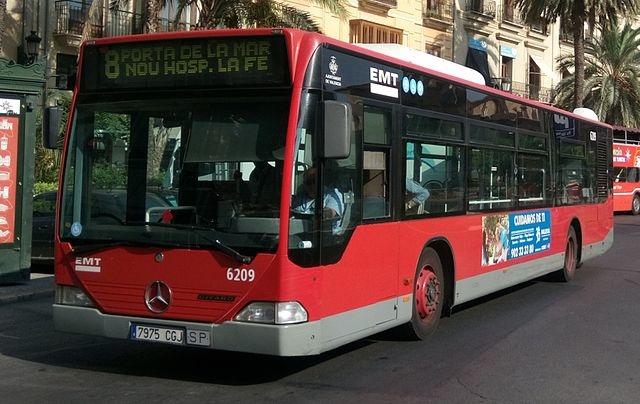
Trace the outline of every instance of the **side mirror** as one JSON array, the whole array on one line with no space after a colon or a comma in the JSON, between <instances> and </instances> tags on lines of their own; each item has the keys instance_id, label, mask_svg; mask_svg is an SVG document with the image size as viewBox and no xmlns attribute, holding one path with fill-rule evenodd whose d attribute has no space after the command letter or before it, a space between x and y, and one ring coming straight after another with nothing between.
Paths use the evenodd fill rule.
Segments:
<instances>
[{"instance_id":1,"label":"side mirror","mask_svg":"<svg viewBox=\"0 0 640 404\"><path fill-rule=\"evenodd\" d=\"M44 109L43 129L42 133L43 137L43 146L48 149L58 149L58 144L62 111L60 107L48 107Z\"/></svg>"},{"instance_id":2,"label":"side mirror","mask_svg":"<svg viewBox=\"0 0 640 404\"><path fill-rule=\"evenodd\" d=\"M350 155L351 137L353 122L352 112L350 104L342 102L328 100L323 102L324 110L324 146L321 157L328 159L341 159L346 158Z\"/></svg>"}]
</instances>

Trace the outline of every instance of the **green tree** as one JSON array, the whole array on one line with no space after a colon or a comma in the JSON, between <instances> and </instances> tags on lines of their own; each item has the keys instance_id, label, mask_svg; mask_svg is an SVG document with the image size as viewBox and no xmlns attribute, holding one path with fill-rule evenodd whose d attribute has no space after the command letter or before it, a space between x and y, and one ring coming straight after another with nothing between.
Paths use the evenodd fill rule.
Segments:
<instances>
[{"instance_id":1,"label":"green tree","mask_svg":"<svg viewBox=\"0 0 640 404\"><path fill-rule=\"evenodd\" d=\"M559 20L565 27L569 27L573 35L575 62L574 84L575 88L573 104L574 108L583 107L585 72L585 55L584 36L585 21L590 21L590 30L594 27L596 22L610 21L615 22L619 16L636 15L640 7L639 0L515 0L515 4L519 9L527 23L542 22L548 24Z\"/></svg>"},{"instance_id":2,"label":"green tree","mask_svg":"<svg viewBox=\"0 0 640 404\"><path fill-rule=\"evenodd\" d=\"M585 41L585 67L584 106L594 110L601 120L611 124L621 125L631 127L640 127L640 29L634 29L627 23L621 29L617 24L605 25L599 35L590 38ZM570 107L574 96L574 75L564 78L556 87L557 92L553 102L564 108ZM562 69L570 70L576 65L573 56L568 55L558 59L558 66Z\"/></svg>"},{"instance_id":3,"label":"green tree","mask_svg":"<svg viewBox=\"0 0 640 404\"><path fill-rule=\"evenodd\" d=\"M279 27L297 28L305 30L320 32L319 27L310 14L286 4L280 0L177 0L175 18L172 22L174 29L178 26L183 11L188 7L195 7L198 16L197 27L203 29L230 28ZM160 14L163 8L167 6L168 0L141 0L143 18L146 32L157 32L161 30L160 19ZM104 4L102 0L94 0L88 12L83 33L83 40L90 38L92 34L91 29L92 25L100 25L103 17L102 8ZM323 7L339 18L345 19L349 16L346 7L347 0L312 0L312 2ZM125 8L132 0L107 0L109 9L115 10Z\"/></svg>"},{"instance_id":4,"label":"green tree","mask_svg":"<svg viewBox=\"0 0 640 404\"><path fill-rule=\"evenodd\" d=\"M6 32L6 21L5 23L6 14L7 0L0 0L0 33L4 33ZM2 35L0 34L0 52L1 52L3 48L2 39Z\"/></svg>"},{"instance_id":5,"label":"green tree","mask_svg":"<svg viewBox=\"0 0 640 404\"><path fill-rule=\"evenodd\" d=\"M222 27L231 28L274 27L290 27L319 32L319 28L309 13L297 9L277 0L180 0L174 25L178 22L179 16L183 9L194 5L198 10L198 27L206 29L213 29ZM311 0L316 4L328 10L333 14L342 19L347 19L346 0Z\"/></svg>"}]
</instances>

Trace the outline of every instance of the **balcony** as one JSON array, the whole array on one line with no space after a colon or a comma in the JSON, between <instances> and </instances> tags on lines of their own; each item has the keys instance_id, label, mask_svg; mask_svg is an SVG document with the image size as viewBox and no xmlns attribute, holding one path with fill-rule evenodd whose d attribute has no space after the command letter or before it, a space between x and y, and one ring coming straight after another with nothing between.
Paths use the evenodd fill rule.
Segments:
<instances>
[{"instance_id":1,"label":"balcony","mask_svg":"<svg viewBox=\"0 0 640 404\"><path fill-rule=\"evenodd\" d=\"M536 85L513 81L507 77L499 77L497 78L492 78L492 87L509 92L522 97L546 103L551 103L555 91L551 88L543 87Z\"/></svg>"},{"instance_id":2,"label":"balcony","mask_svg":"<svg viewBox=\"0 0 640 404\"><path fill-rule=\"evenodd\" d=\"M524 19L521 14L518 10L511 6L505 6L502 10L502 21L511 23L522 26L524 25Z\"/></svg>"},{"instance_id":3,"label":"balcony","mask_svg":"<svg viewBox=\"0 0 640 404\"><path fill-rule=\"evenodd\" d=\"M574 41L572 32L561 31L559 35L559 37L560 41L569 44L573 44Z\"/></svg>"},{"instance_id":4,"label":"balcony","mask_svg":"<svg viewBox=\"0 0 640 404\"><path fill-rule=\"evenodd\" d=\"M403 44L403 30L387 26L360 19L350 21L350 43L390 43Z\"/></svg>"},{"instance_id":5,"label":"balcony","mask_svg":"<svg viewBox=\"0 0 640 404\"><path fill-rule=\"evenodd\" d=\"M158 18L158 26L159 32L172 32L177 31L196 30L198 26L182 21L180 21L175 24L173 19L162 18Z\"/></svg>"},{"instance_id":6,"label":"balcony","mask_svg":"<svg viewBox=\"0 0 640 404\"><path fill-rule=\"evenodd\" d=\"M440 23L444 23L448 25L453 23L453 6L450 1L436 0L427 0L424 5L423 14L423 19L426 26L430 22Z\"/></svg>"},{"instance_id":7,"label":"balcony","mask_svg":"<svg viewBox=\"0 0 640 404\"><path fill-rule=\"evenodd\" d=\"M397 0L359 0L358 3L360 8L377 14L386 15L391 8L397 8Z\"/></svg>"},{"instance_id":8,"label":"balcony","mask_svg":"<svg viewBox=\"0 0 640 404\"><path fill-rule=\"evenodd\" d=\"M91 37L104 37L128 35L142 33L142 19L139 14L117 9L110 9L105 13L100 3L95 10L95 16L91 24L90 33ZM54 30L54 35L70 37L67 40L73 40L76 36L78 41L83 33L89 16L89 12L91 5L88 1L64 0L55 1L56 23Z\"/></svg>"},{"instance_id":9,"label":"balcony","mask_svg":"<svg viewBox=\"0 0 640 404\"><path fill-rule=\"evenodd\" d=\"M57 0L55 4L56 21L53 33L59 36L74 36L81 37L83 33L85 24L90 8L91 4L84 1ZM102 28L98 25L92 25L91 30L92 34L100 32ZM99 7L95 14L102 14L102 7Z\"/></svg>"},{"instance_id":10,"label":"balcony","mask_svg":"<svg viewBox=\"0 0 640 404\"><path fill-rule=\"evenodd\" d=\"M535 22L537 23L530 24L531 31L532 31L538 34L545 36L548 34L547 26L548 25L542 22Z\"/></svg>"},{"instance_id":11,"label":"balcony","mask_svg":"<svg viewBox=\"0 0 640 404\"><path fill-rule=\"evenodd\" d=\"M492 0L467 0L465 6L465 12L471 12L476 13L486 17L495 18L496 14L496 2Z\"/></svg>"},{"instance_id":12,"label":"balcony","mask_svg":"<svg viewBox=\"0 0 640 404\"><path fill-rule=\"evenodd\" d=\"M107 9L106 13L101 2L95 10L95 17L90 28L90 34L92 38L121 36L125 35L140 34L144 32L144 20L140 14L118 9ZM54 35L66 37L70 45L74 44L77 46L83 34L91 5L90 0L57 0L55 3L56 21L54 29ZM196 29L194 25L184 22L174 23L173 19L158 18L159 31L164 32Z\"/></svg>"},{"instance_id":13,"label":"balcony","mask_svg":"<svg viewBox=\"0 0 640 404\"><path fill-rule=\"evenodd\" d=\"M122 10L108 10L107 17L104 25L102 28L102 37L110 37L128 35L139 34L143 33L143 20L140 14Z\"/></svg>"}]
</instances>

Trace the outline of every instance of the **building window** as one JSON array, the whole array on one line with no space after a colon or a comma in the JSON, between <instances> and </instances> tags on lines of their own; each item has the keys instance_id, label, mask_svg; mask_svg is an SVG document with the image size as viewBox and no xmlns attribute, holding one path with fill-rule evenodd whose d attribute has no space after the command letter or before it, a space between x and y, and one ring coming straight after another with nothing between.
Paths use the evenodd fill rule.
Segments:
<instances>
[{"instance_id":1,"label":"building window","mask_svg":"<svg viewBox=\"0 0 640 404\"><path fill-rule=\"evenodd\" d=\"M533 99L538 100L540 96L541 82L541 69L531 57L529 63L529 98Z\"/></svg>"},{"instance_id":2,"label":"building window","mask_svg":"<svg viewBox=\"0 0 640 404\"><path fill-rule=\"evenodd\" d=\"M502 89L504 91L512 91L512 86L513 64L513 58L505 56L501 56L501 75L499 79L499 84L498 88Z\"/></svg>"},{"instance_id":3,"label":"building window","mask_svg":"<svg viewBox=\"0 0 640 404\"><path fill-rule=\"evenodd\" d=\"M437 44L426 44L425 47L425 52L431 55L433 55L437 57L442 57L442 46Z\"/></svg>"},{"instance_id":4,"label":"building window","mask_svg":"<svg viewBox=\"0 0 640 404\"><path fill-rule=\"evenodd\" d=\"M374 23L364 20L350 20L350 43L393 43L402 44L403 34L403 30Z\"/></svg>"},{"instance_id":5,"label":"building window","mask_svg":"<svg viewBox=\"0 0 640 404\"><path fill-rule=\"evenodd\" d=\"M56 88L67 89L69 76L73 74L77 71L77 55L57 53L56 58Z\"/></svg>"},{"instance_id":6,"label":"building window","mask_svg":"<svg viewBox=\"0 0 640 404\"><path fill-rule=\"evenodd\" d=\"M503 56L502 55L501 72L501 77L504 79L508 79L509 81L512 79L513 63L513 59L509 57Z\"/></svg>"}]
</instances>

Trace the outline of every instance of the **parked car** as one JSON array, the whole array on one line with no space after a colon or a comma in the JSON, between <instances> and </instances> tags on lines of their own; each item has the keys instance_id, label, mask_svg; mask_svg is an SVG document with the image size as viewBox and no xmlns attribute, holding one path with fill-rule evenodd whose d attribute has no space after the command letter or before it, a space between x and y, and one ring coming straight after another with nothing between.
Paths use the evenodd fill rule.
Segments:
<instances>
[{"instance_id":1,"label":"parked car","mask_svg":"<svg viewBox=\"0 0 640 404\"><path fill-rule=\"evenodd\" d=\"M53 264L53 244L55 224L55 218L56 190L35 195L33 201L32 243L31 258L33 264ZM104 191L100 190L93 194L92 203L99 216L103 218L110 218L116 222L125 222L126 190L116 190ZM148 190L146 198L146 208L155 207L170 207L175 206L175 194L156 190ZM151 221L157 221L161 213L157 211L151 216Z\"/></svg>"},{"instance_id":2,"label":"parked car","mask_svg":"<svg viewBox=\"0 0 640 404\"><path fill-rule=\"evenodd\" d=\"M55 191L41 193L34 196L33 203L32 238L31 255L32 264L45 264L53 262L53 247L56 193Z\"/></svg>"}]
</instances>

